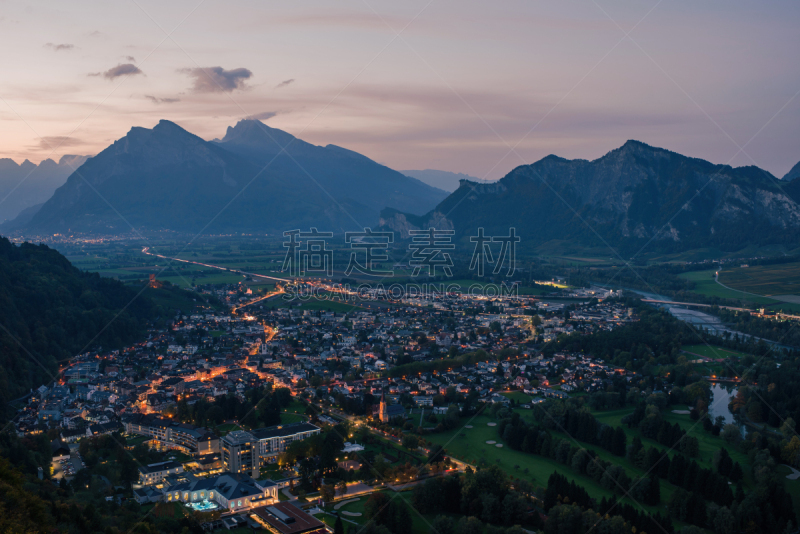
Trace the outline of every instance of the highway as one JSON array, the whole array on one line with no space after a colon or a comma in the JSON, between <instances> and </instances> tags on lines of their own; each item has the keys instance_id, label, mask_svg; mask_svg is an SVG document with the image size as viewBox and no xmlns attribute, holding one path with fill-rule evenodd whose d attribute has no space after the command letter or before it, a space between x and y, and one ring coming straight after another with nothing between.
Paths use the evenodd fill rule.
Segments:
<instances>
[{"instance_id":1,"label":"highway","mask_svg":"<svg viewBox=\"0 0 800 534\"><path fill-rule=\"evenodd\" d=\"M236 313L240 309L257 303L268 299L277 295L286 293L284 287L280 285L276 285L276 289L275 290L264 295L232 308L232 313Z\"/></svg>"},{"instance_id":2,"label":"highway","mask_svg":"<svg viewBox=\"0 0 800 534\"><path fill-rule=\"evenodd\" d=\"M290 280L263 275L204 263L177 258L172 258L149 252L149 247L144 247L142 251L143 254L168 260L181 262L246 275L280 282L282 284L276 284L276 289L273 291L240 305L234 306L231 311L235 314L240 309L268 299L280 294L285 293L285 288L283 284L292 282ZM265 324L264 326L265 336L265 342L272 340L276 334L276 330L272 327Z\"/></svg>"},{"instance_id":3,"label":"highway","mask_svg":"<svg viewBox=\"0 0 800 534\"><path fill-rule=\"evenodd\" d=\"M150 252L150 247L144 247L141 252L146 255L152 256L171 261L175 261L229 272L244 275L265 279L286 284L298 282L320 287L328 291L338 291L344 294L356 296L358 292L340 289L321 280L297 278L279 278L261 274L253 273L241 270L199 262L178 258L170 257ZM258 301L256 300L243 305L245 306Z\"/></svg>"},{"instance_id":4,"label":"highway","mask_svg":"<svg viewBox=\"0 0 800 534\"><path fill-rule=\"evenodd\" d=\"M311 278L293 277L281 278L244 271L221 266L173 257L169 257L151 252L149 247L144 247L141 252L147 255L171 261L179 262L250 276L288 284L293 283L300 283L319 288L325 291L337 294L341 297L351 297L355 300L369 300L367 299L360 299L363 295L358 289L354 289L319 278ZM535 302L539 300L538 297L523 295L518 295L515 297L521 300ZM381 301L392 302L392 298L386 298L384 294L384 298L376 299ZM364 304L363 302L357 306L372 308L371 304Z\"/></svg>"},{"instance_id":5,"label":"highway","mask_svg":"<svg viewBox=\"0 0 800 534\"><path fill-rule=\"evenodd\" d=\"M342 296L357 298L359 292L336 286L319 279L315 280L310 278L306 279L300 278L279 278L220 266L157 254L149 251L150 247L144 247L141 252L146 255L152 256L166 260L201 266L213 269L270 280L284 284L290 284L295 282L299 282L320 288L325 291L336 293ZM268 295L233 308L234 312L241 308L269 298L280 293L285 293L285 286L276 286L278 290ZM361 304L360 306L368 308L372 308L372 304Z\"/></svg>"},{"instance_id":6,"label":"highway","mask_svg":"<svg viewBox=\"0 0 800 534\"><path fill-rule=\"evenodd\" d=\"M293 281L290 279L273 277L266 275L258 274L209 264L178 258L173 258L162 255L149 252L149 247L145 247L141 250L143 254L167 260L181 262L230 272L250 276L286 283Z\"/></svg>"}]
</instances>

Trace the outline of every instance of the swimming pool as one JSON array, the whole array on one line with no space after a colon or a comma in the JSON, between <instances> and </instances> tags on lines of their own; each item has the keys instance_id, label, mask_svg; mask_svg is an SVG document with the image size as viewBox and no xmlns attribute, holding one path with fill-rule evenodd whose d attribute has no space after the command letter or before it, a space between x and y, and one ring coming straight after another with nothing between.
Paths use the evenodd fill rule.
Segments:
<instances>
[{"instance_id":1,"label":"swimming pool","mask_svg":"<svg viewBox=\"0 0 800 534\"><path fill-rule=\"evenodd\" d=\"M186 506L196 511L203 512L208 511L212 511L218 509L219 507L216 503L206 500L202 501L189 503L188 502Z\"/></svg>"}]
</instances>

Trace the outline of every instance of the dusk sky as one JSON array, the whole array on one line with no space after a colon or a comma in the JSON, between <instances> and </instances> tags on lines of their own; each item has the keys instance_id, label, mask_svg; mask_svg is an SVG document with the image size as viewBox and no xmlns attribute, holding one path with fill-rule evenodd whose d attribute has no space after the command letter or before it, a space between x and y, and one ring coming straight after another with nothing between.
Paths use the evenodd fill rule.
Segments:
<instances>
[{"instance_id":1,"label":"dusk sky","mask_svg":"<svg viewBox=\"0 0 800 534\"><path fill-rule=\"evenodd\" d=\"M793 0L763 2L732 0L517 1L489 2L431 0L396 2L361 1L223 2L214 1L28 2L0 0L0 45L4 51L0 81L0 157L36 161L65 154L95 154L135 126L153 127L160 119L170 119L203 138L223 137L226 127L249 115L315 144L338 144L397 169L442 169L496 180L521 163L530 163L552 153L565 157L594 159L631 138L718 163L761 166L781 178L800 158L800 2Z\"/></svg>"}]
</instances>

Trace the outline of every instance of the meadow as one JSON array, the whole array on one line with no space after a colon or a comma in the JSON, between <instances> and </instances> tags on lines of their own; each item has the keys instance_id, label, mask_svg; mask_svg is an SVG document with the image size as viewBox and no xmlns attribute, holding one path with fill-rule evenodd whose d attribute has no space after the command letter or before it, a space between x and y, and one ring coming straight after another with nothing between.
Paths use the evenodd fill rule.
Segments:
<instances>
[{"instance_id":1,"label":"meadow","mask_svg":"<svg viewBox=\"0 0 800 534\"><path fill-rule=\"evenodd\" d=\"M696 285L694 291L703 295L711 297L717 297L727 299L738 299L760 305L770 305L777 304L780 302L766 297L752 295L748 295L739 291L726 288L716 282L714 278L715 269L702 271L692 271L680 274L678 277L695 282Z\"/></svg>"},{"instance_id":2,"label":"meadow","mask_svg":"<svg viewBox=\"0 0 800 534\"><path fill-rule=\"evenodd\" d=\"M738 451L718 436L714 436L703 429L702 424L692 420L689 415L672 413L671 409L666 409L663 415L664 419L672 424L677 423L690 436L698 438L699 448L699 455L695 460L701 467L710 468L713 454L720 448L725 448L729 453L732 459L742 465L744 473L744 485L745 491L754 484L750 471L746 467L750 464L747 455ZM652 446L663 452L667 452L668 448L654 440L642 437L641 433L638 429L630 428L621 423L622 418L633 412L632 407L616 410L594 412L595 417L601 422L613 426L621 426L628 437L628 443L632 442L634 437L639 437L645 446ZM688 409L681 406L673 406L672 409ZM675 452L670 452L670 457L674 456Z\"/></svg>"},{"instance_id":3,"label":"meadow","mask_svg":"<svg viewBox=\"0 0 800 534\"><path fill-rule=\"evenodd\" d=\"M739 290L766 296L785 295L800 295L800 262L773 265L745 267L737 267L721 271L719 279L723 284Z\"/></svg>"},{"instance_id":4,"label":"meadow","mask_svg":"<svg viewBox=\"0 0 800 534\"><path fill-rule=\"evenodd\" d=\"M431 531L431 524L434 520L435 514L429 514L423 515L416 511L412 504L412 491L409 490L405 491L397 492L390 490L381 490L391 499L402 499L408 507L412 521L412 534L425 534ZM359 530L354 525L364 526L368 521L364 514L364 508L369 496L362 496L357 501L349 503L341 507L337 512L359 513L363 515L355 517L342 514L341 516L348 532L356 532ZM318 518L327 524L332 527L335 522L335 516L326 514L325 516L318 516ZM330 505L326 507L331 510L334 506Z\"/></svg>"},{"instance_id":5,"label":"meadow","mask_svg":"<svg viewBox=\"0 0 800 534\"><path fill-rule=\"evenodd\" d=\"M603 488L592 479L574 472L568 467L541 456L528 454L505 447L496 447L504 442L498 435L495 427L488 426L494 419L486 415L479 415L465 422L474 428L463 427L446 432L431 435L429 439L433 442L441 445L453 456L472 465L497 465L513 477L528 480L538 487L546 487L548 479L555 471L580 483L593 498L611 497L612 493ZM487 444L486 441L495 441L495 444Z\"/></svg>"},{"instance_id":6,"label":"meadow","mask_svg":"<svg viewBox=\"0 0 800 534\"><path fill-rule=\"evenodd\" d=\"M291 402L281 413L281 424L287 424L299 422L305 422L308 420L308 416L304 415L306 410L306 405L294 398L293 398Z\"/></svg>"},{"instance_id":7,"label":"meadow","mask_svg":"<svg viewBox=\"0 0 800 534\"><path fill-rule=\"evenodd\" d=\"M799 286L795 285L795 280L800 279L800 272L793 271L799 264L793 263L775 267L796 266L785 270L773 269L768 273L751 275L743 272L752 269L768 269L764 267L742 268L738 267L730 271L721 271L719 278L720 282L731 288L724 287L715 281L714 276L715 270L697 271L682 273L679 277L696 282L695 292L706 296L740 300L744 303L766 308L773 311L787 313L800 313L800 301L793 303L783 301L764 295L788 295L793 291L800 294ZM785 274L787 278L780 278Z\"/></svg>"},{"instance_id":8,"label":"meadow","mask_svg":"<svg viewBox=\"0 0 800 534\"><path fill-rule=\"evenodd\" d=\"M429 440L445 447L449 454L472 465L497 465L506 471L510 476L527 480L539 487L545 487L549 476L555 471L584 486L593 498L611 497L611 493L587 476L575 472L567 466L553 462L550 458L528 454L505 447L496 447L504 442L497 433L496 428L488 425L494 420L488 415L480 415L462 422L473 428L462 427L451 431L430 435ZM699 445L699 454L695 459L701 467L712 468L712 459L715 452L721 448L726 449L734 461L740 463L744 472L743 486L746 492L754 487L754 480L750 469L748 456L741 452L718 436L714 436L686 414L673 413L671 409L687 409L681 406L674 406L665 410L663 416L668 423L677 424L691 436L697 438ZM631 443L634 437L639 437L646 447L652 446L671 457L679 454L651 439L643 438L639 430L622 424L622 419L633 411L631 407L617 410L598 411L592 412L598 420L613 427L622 427ZM625 458L616 456L595 445L574 440L575 444L593 450L603 459L625 468L630 478L646 474ZM800 480L794 481L784 479L788 491L792 494L796 506L800 506ZM662 480L661 485L662 503L666 502L677 488ZM523 403L529 397L519 392L508 392L503 395ZM531 410L515 407L514 411L529 419ZM554 437L573 439L563 433L552 431ZM644 507L655 511L663 511L658 507ZM487 441L497 442L488 445Z\"/></svg>"}]
</instances>

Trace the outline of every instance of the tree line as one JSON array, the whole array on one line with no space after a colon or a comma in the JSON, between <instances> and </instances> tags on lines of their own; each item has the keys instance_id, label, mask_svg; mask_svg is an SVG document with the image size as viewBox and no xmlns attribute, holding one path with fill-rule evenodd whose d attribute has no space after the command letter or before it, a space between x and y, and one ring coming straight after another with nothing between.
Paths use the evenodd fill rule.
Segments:
<instances>
[{"instance_id":1,"label":"tree line","mask_svg":"<svg viewBox=\"0 0 800 534\"><path fill-rule=\"evenodd\" d=\"M653 514L634 506L619 502L615 499L610 500L605 497L598 503L588 495L585 489L573 481L569 481L564 475L555 472L549 477L544 496L544 509L547 513L547 519L544 526L544 532L548 534L580 534L595 530L609 534L637 532L641 534L664 532L671 534L674 530L671 520L659 513Z\"/></svg>"},{"instance_id":2,"label":"tree line","mask_svg":"<svg viewBox=\"0 0 800 534\"><path fill-rule=\"evenodd\" d=\"M554 422L553 427L580 441L599 446L617 456L625 456L627 437L624 431L621 427L614 428L600 423L592 414L585 410L578 410L569 408L563 412L561 422ZM512 413L511 417L501 420L496 428L499 435L507 444L512 449L530 453L535 453L542 428L530 425L523 420L518 413ZM540 420L552 418L547 410L536 405L534 409L534 418Z\"/></svg>"},{"instance_id":3,"label":"tree line","mask_svg":"<svg viewBox=\"0 0 800 534\"><path fill-rule=\"evenodd\" d=\"M515 481L513 489L507 474L496 465L474 471L469 467L464 475L431 478L413 489L412 504L421 514L442 513L459 514L476 518L485 523L509 527L515 525L527 525L536 526L534 516L529 513L532 507L531 499L523 491L532 489Z\"/></svg>"},{"instance_id":4,"label":"tree line","mask_svg":"<svg viewBox=\"0 0 800 534\"><path fill-rule=\"evenodd\" d=\"M209 426L213 427L229 420L236 420L240 426L250 429L273 426L281 424L281 412L291 404L292 396L289 388L272 388L270 383L263 387L250 389L244 392L244 400L234 394L229 394L217 397L212 403L204 398L190 404L184 399L179 400L176 407L176 414L179 421L201 426Z\"/></svg>"}]
</instances>

